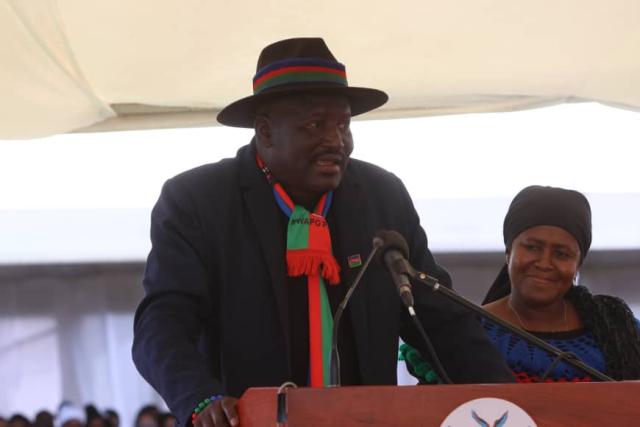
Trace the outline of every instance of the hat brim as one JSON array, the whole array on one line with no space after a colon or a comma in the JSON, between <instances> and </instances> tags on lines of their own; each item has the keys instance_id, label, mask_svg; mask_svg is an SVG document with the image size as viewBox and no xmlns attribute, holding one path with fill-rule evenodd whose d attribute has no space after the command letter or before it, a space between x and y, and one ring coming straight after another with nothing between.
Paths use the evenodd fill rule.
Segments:
<instances>
[{"instance_id":1,"label":"hat brim","mask_svg":"<svg viewBox=\"0 0 640 427\"><path fill-rule=\"evenodd\" d=\"M217 118L218 122L227 126L247 128L253 128L257 107L266 101L288 95L309 93L336 94L346 96L349 102L352 116L362 114L377 108L384 104L388 101L388 95L383 91L369 88L326 85L309 86L308 83L303 86L298 87L292 86L276 89L243 98L232 103L227 106L218 113Z\"/></svg>"}]
</instances>

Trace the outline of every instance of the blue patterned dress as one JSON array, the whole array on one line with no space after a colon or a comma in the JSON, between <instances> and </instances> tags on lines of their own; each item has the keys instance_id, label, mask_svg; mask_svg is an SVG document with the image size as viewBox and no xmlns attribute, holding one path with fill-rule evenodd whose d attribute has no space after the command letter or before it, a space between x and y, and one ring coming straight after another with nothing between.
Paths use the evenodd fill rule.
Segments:
<instances>
[{"instance_id":1,"label":"blue patterned dress","mask_svg":"<svg viewBox=\"0 0 640 427\"><path fill-rule=\"evenodd\" d=\"M544 350L537 347L491 321L487 319L480 319L491 340L499 350L514 373L518 382L541 382L544 374L555 358ZM604 357L592 333L583 329L563 332L528 332L563 351L573 353L584 363L601 372L606 372L606 365ZM572 382L591 381L591 377L580 370L564 362L559 362L552 372L546 377L545 382Z\"/></svg>"},{"instance_id":2,"label":"blue patterned dress","mask_svg":"<svg viewBox=\"0 0 640 427\"><path fill-rule=\"evenodd\" d=\"M547 369L553 362L554 356L528 342L488 319L481 318L480 321L486 331L489 338L498 349L513 372L517 381L522 383L535 382L588 382L592 380L590 376L581 370L563 362L559 362L551 373L543 381L542 379ZM541 339L563 351L574 353L581 361L595 369L607 374L607 368L605 359L592 333L584 329L562 332L529 332ZM400 360L406 361L408 370L424 384L441 382L430 366L422 357L419 352L406 344L402 344L400 348ZM640 322L635 318L636 326L640 331Z\"/></svg>"}]
</instances>

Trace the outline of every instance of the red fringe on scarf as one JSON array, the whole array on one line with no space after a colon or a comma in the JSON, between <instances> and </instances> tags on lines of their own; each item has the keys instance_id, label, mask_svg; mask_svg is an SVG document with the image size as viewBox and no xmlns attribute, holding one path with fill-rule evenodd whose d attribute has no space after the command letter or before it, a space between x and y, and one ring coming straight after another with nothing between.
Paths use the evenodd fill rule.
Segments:
<instances>
[{"instance_id":1,"label":"red fringe on scarf","mask_svg":"<svg viewBox=\"0 0 640 427\"><path fill-rule=\"evenodd\" d=\"M309 249L299 249L297 250L287 250L286 258L288 269L288 276L293 277L304 275L310 276L319 274L332 285L338 284L340 280L339 272L340 268L333 255L324 251Z\"/></svg>"}]
</instances>

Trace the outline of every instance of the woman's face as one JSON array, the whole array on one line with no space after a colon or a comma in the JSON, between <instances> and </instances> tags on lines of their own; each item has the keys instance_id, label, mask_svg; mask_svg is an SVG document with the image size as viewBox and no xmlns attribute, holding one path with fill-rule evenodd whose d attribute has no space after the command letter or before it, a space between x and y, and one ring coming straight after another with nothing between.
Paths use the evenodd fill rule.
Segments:
<instances>
[{"instance_id":1,"label":"woman's face","mask_svg":"<svg viewBox=\"0 0 640 427\"><path fill-rule=\"evenodd\" d=\"M571 286L580 264L580 250L577 242L573 236L564 229L553 226L542 225L527 229L515 238L507 255L507 261L512 290L512 296L524 304L532 307L549 305L562 299Z\"/></svg>"}]
</instances>

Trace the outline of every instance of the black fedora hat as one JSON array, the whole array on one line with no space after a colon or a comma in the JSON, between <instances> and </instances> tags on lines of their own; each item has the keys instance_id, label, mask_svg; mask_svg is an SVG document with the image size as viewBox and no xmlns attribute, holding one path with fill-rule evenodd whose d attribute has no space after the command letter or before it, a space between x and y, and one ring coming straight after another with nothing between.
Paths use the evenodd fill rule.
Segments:
<instances>
[{"instance_id":1,"label":"black fedora hat","mask_svg":"<svg viewBox=\"0 0 640 427\"><path fill-rule=\"evenodd\" d=\"M253 79L253 95L238 100L225 107L217 116L217 120L224 125L249 128L253 128L256 108L267 100L291 94L315 92L343 94L349 100L352 116L364 113L383 105L388 99L387 93L376 89L348 86L344 65L337 61L321 38L293 38L276 42L264 48L259 56L256 73Z\"/></svg>"}]
</instances>

